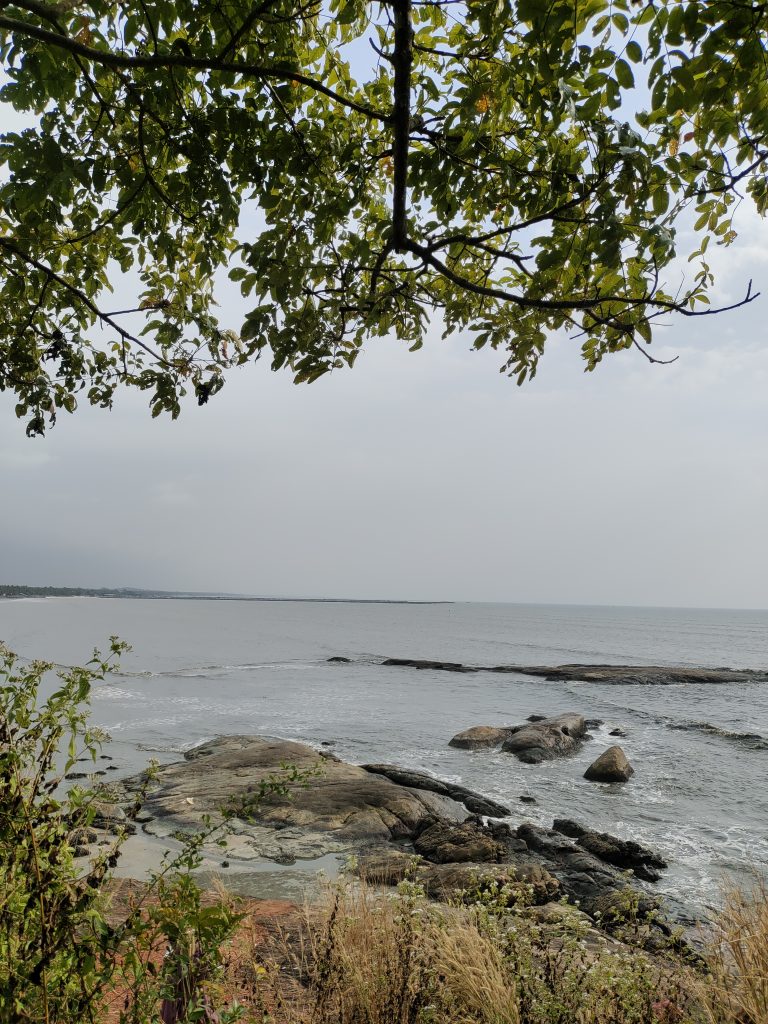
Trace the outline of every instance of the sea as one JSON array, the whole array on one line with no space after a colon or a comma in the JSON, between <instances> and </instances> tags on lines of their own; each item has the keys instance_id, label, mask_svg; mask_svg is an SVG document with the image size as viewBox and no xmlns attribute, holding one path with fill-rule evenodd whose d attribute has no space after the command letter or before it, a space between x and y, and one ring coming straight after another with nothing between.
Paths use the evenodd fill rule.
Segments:
<instances>
[{"instance_id":1,"label":"sea","mask_svg":"<svg viewBox=\"0 0 768 1024\"><path fill-rule=\"evenodd\" d=\"M166 762L218 734L257 734L300 740L356 763L383 762L415 768L464 785L510 805L513 825L525 820L548 826L560 816L658 848L671 865L659 887L691 905L716 907L725 881L745 882L768 867L768 683L624 685L548 681L523 675L463 674L382 666L386 657L456 661L472 665L645 664L768 669L768 611L459 603L426 604L358 602L62 598L0 600L0 638L23 658L44 658L63 665L80 664L114 634L133 645L118 669L93 689L92 720L109 732L114 779L140 770L151 757ZM529 766L500 751L461 751L447 745L454 734L473 725L516 725L532 714L552 715L570 710L603 722L575 756ZM617 726L627 733L619 741L636 772L626 785L597 785L582 778L587 765L617 739L608 734ZM331 657L349 658L348 664L329 663Z\"/></svg>"}]
</instances>

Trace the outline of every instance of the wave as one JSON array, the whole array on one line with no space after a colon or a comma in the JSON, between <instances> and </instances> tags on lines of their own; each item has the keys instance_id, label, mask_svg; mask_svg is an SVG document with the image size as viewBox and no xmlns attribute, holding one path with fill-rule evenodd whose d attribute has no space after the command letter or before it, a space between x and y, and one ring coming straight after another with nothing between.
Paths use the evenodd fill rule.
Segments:
<instances>
[{"instance_id":1,"label":"wave","mask_svg":"<svg viewBox=\"0 0 768 1024\"><path fill-rule=\"evenodd\" d=\"M708 722L692 721L666 723L672 731L692 731L718 737L754 750L768 750L768 739L760 734L726 729Z\"/></svg>"}]
</instances>

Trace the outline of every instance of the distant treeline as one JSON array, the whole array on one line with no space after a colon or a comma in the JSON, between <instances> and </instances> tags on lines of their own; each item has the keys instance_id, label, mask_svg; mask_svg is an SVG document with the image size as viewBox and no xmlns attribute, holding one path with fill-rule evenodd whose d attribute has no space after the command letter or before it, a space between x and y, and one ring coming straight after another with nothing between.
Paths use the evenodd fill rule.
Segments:
<instances>
[{"instance_id":1,"label":"distant treeline","mask_svg":"<svg viewBox=\"0 0 768 1024\"><path fill-rule=\"evenodd\" d=\"M99 588L63 587L45 586L41 587L11 584L0 584L0 598L49 597L150 597L153 592L125 588L119 589Z\"/></svg>"}]
</instances>

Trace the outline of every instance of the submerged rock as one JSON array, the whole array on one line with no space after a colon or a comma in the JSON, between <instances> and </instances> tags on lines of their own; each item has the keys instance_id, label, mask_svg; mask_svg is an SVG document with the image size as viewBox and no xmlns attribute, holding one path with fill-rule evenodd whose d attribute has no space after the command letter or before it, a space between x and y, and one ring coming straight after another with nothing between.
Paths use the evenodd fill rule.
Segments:
<instances>
[{"instance_id":1,"label":"submerged rock","mask_svg":"<svg viewBox=\"0 0 768 1024\"><path fill-rule=\"evenodd\" d=\"M588 768L584 774L584 778L590 781L611 783L616 782L626 782L635 773L620 745L614 745L601 754Z\"/></svg>"},{"instance_id":2,"label":"submerged rock","mask_svg":"<svg viewBox=\"0 0 768 1024\"><path fill-rule=\"evenodd\" d=\"M571 754L579 748L586 735L586 725L584 717L576 713L567 713L556 717L547 719L515 728L512 734L502 744L502 751L513 753L520 761L533 764Z\"/></svg>"}]
</instances>

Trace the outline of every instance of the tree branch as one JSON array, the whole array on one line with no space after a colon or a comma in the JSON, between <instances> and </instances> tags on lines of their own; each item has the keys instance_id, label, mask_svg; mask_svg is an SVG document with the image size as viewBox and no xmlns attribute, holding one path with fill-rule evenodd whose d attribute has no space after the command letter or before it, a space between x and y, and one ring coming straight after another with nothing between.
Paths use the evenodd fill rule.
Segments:
<instances>
[{"instance_id":1,"label":"tree branch","mask_svg":"<svg viewBox=\"0 0 768 1024\"><path fill-rule=\"evenodd\" d=\"M84 44L74 39L0 14L0 29L5 29L20 36L32 38L104 66L127 70L166 70L177 68L195 71L231 73L245 77L296 82L324 95L342 106L384 123L392 122L392 115L343 96L309 76L289 70L244 62L202 57L177 53L158 55L128 55L101 50Z\"/></svg>"},{"instance_id":2,"label":"tree branch","mask_svg":"<svg viewBox=\"0 0 768 1024\"><path fill-rule=\"evenodd\" d=\"M394 70L393 93L393 209L391 242L395 250L402 251L406 248L407 236L407 194L410 123L411 75L413 59L413 31L411 21L411 0L394 0L394 50L392 61Z\"/></svg>"}]
</instances>

